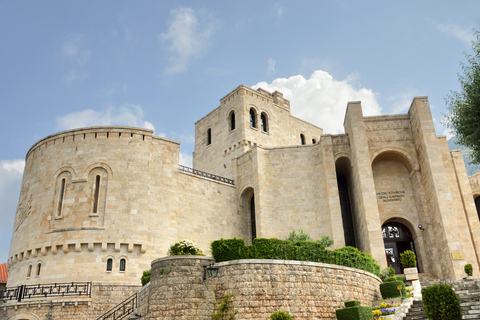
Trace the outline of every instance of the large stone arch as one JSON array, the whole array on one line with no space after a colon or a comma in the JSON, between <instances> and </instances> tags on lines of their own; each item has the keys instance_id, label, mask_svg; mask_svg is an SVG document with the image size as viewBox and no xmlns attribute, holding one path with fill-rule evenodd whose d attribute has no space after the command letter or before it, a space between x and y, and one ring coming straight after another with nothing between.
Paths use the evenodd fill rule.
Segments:
<instances>
[{"instance_id":1,"label":"large stone arch","mask_svg":"<svg viewBox=\"0 0 480 320\"><path fill-rule=\"evenodd\" d=\"M413 171L419 171L419 165L417 161L411 154L404 150L399 148L391 147L386 147L374 152L371 156L371 162L372 167L374 162L380 159L389 159L396 160L402 163L407 169L410 173Z\"/></svg>"}]
</instances>

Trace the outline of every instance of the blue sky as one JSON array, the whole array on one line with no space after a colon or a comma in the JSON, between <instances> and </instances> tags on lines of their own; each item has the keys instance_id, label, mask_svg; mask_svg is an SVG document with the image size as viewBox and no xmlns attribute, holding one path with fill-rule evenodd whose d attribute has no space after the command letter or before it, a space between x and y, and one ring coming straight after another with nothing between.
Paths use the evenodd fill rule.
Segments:
<instances>
[{"instance_id":1,"label":"blue sky","mask_svg":"<svg viewBox=\"0 0 480 320\"><path fill-rule=\"evenodd\" d=\"M413 96L428 96L439 136L447 132L440 122L443 114L447 113L444 98L450 91L459 89L457 77L464 52L471 52L472 28L480 29L480 1L302 1L102 1L16 1L0 0L0 124L3 132L0 147L0 262L7 260L26 152L39 139L56 132L77 127L100 125L126 125L153 128L156 134L181 142L181 162L189 165L194 147L194 123L220 104L219 99L241 84L282 91L291 102L292 113L323 128L326 133L340 133L347 100L361 100L365 115L406 113Z\"/></svg>"}]
</instances>

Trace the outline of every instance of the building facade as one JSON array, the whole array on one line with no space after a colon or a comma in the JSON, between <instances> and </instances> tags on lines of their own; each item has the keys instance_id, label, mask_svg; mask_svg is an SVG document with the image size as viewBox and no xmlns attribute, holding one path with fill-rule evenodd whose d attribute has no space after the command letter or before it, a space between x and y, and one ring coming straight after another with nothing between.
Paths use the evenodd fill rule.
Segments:
<instances>
[{"instance_id":1,"label":"building facade","mask_svg":"<svg viewBox=\"0 0 480 320\"><path fill-rule=\"evenodd\" d=\"M302 229L313 238L328 236L334 240L334 248L350 245L369 253L383 266L390 264L400 272L399 253L408 249L416 251L419 270L437 278L462 278L464 265L471 262L475 274L479 274L480 227L475 201L480 192L478 176L468 178L461 152L448 150L446 138L436 136L427 97L415 97L407 114L364 117L360 102L349 102L344 121L345 134L324 134L322 129L291 115L289 101L280 93L254 89L241 85L220 100L219 106L195 124L194 170L178 166L180 143L153 135L152 130L124 127L94 127L70 130L51 135L37 142L28 152L8 262L9 273L8 286L54 282L93 281L121 284L138 284L143 271L149 269L151 261L164 256L172 243L185 238L195 240L208 254L211 241L221 238L245 238L248 244L256 237L285 238L292 229Z\"/></svg>"}]
</instances>

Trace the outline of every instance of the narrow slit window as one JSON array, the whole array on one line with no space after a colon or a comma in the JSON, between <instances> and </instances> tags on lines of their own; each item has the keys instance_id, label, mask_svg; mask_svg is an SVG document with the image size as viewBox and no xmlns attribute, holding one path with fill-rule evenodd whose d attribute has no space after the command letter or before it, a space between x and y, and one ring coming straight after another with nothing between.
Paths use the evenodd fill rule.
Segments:
<instances>
[{"instance_id":1,"label":"narrow slit window","mask_svg":"<svg viewBox=\"0 0 480 320\"><path fill-rule=\"evenodd\" d=\"M125 271L126 269L126 261L125 259L121 259L120 262L120 271Z\"/></svg>"},{"instance_id":2,"label":"narrow slit window","mask_svg":"<svg viewBox=\"0 0 480 320\"><path fill-rule=\"evenodd\" d=\"M57 212L57 217L61 217L62 213L63 200L65 195L65 192L66 180L67 179L63 178L61 184L60 194L59 196Z\"/></svg>"},{"instance_id":3,"label":"narrow slit window","mask_svg":"<svg viewBox=\"0 0 480 320\"><path fill-rule=\"evenodd\" d=\"M113 267L113 259L109 258L107 261L107 266L106 271L112 271Z\"/></svg>"},{"instance_id":4,"label":"narrow slit window","mask_svg":"<svg viewBox=\"0 0 480 320\"><path fill-rule=\"evenodd\" d=\"M312 139L312 144L316 144L317 143L316 139Z\"/></svg>"},{"instance_id":5,"label":"narrow slit window","mask_svg":"<svg viewBox=\"0 0 480 320\"><path fill-rule=\"evenodd\" d=\"M207 131L207 145L210 145L212 141L211 129L210 127Z\"/></svg>"},{"instance_id":6,"label":"narrow slit window","mask_svg":"<svg viewBox=\"0 0 480 320\"><path fill-rule=\"evenodd\" d=\"M28 268L27 274L27 278L30 278L31 276L32 269L32 265L29 265Z\"/></svg>"},{"instance_id":7,"label":"narrow slit window","mask_svg":"<svg viewBox=\"0 0 480 320\"><path fill-rule=\"evenodd\" d=\"M99 201L100 185L101 179L100 175L97 175L95 181L94 201L93 208L93 213L98 213L98 205Z\"/></svg>"},{"instance_id":8,"label":"narrow slit window","mask_svg":"<svg viewBox=\"0 0 480 320\"><path fill-rule=\"evenodd\" d=\"M230 114L230 129L231 131L235 129L235 114L233 110Z\"/></svg>"},{"instance_id":9,"label":"narrow slit window","mask_svg":"<svg viewBox=\"0 0 480 320\"><path fill-rule=\"evenodd\" d=\"M36 275L37 276L39 276L41 271L41 264L40 262L37 266Z\"/></svg>"}]
</instances>

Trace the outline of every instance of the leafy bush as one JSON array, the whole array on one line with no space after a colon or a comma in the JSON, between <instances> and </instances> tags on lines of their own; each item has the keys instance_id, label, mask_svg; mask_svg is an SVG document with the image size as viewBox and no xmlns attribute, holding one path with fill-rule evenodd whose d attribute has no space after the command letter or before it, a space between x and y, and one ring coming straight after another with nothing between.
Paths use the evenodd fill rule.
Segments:
<instances>
[{"instance_id":1,"label":"leafy bush","mask_svg":"<svg viewBox=\"0 0 480 320\"><path fill-rule=\"evenodd\" d=\"M357 301L349 301L345 303L345 308L336 310L336 314L337 320L371 320L373 315L372 311L372 307L360 306L360 303L357 304ZM353 302L356 305L348 307L348 305L352 305Z\"/></svg>"},{"instance_id":2,"label":"leafy bush","mask_svg":"<svg viewBox=\"0 0 480 320\"><path fill-rule=\"evenodd\" d=\"M422 289L422 297L425 313L430 320L439 319L458 320L462 319L462 314L459 299L450 285L444 284L438 285L436 284L430 287Z\"/></svg>"},{"instance_id":3,"label":"leafy bush","mask_svg":"<svg viewBox=\"0 0 480 320\"><path fill-rule=\"evenodd\" d=\"M383 300L384 299L394 298L402 296L402 297L406 297L405 284L401 281L388 281L390 282L385 282L381 284L380 285L380 289ZM402 287L399 291L398 287L400 286Z\"/></svg>"},{"instance_id":4,"label":"leafy bush","mask_svg":"<svg viewBox=\"0 0 480 320\"><path fill-rule=\"evenodd\" d=\"M411 268L416 267L416 256L414 252L410 250L407 250L400 254L400 262L404 268Z\"/></svg>"},{"instance_id":5,"label":"leafy bush","mask_svg":"<svg viewBox=\"0 0 480 320\"><path fill-rule=\"evenodd\" d=\"M297 232L293 229L289 234L289 236L285 239L289 241L294 245L297 245L298 242L303 241L314 241L307 233L306 233L301 229ZM325 248L329 247L333 245L334 241L329 238L329 236L322 236L321 240L316 240L315 242L322 244Z\"/></svg>"},{"instance_id":6,"label":"leafy bush","mask_svg":"<svg viewBox=\"0 0 480 320\"><path fill-rule=\"evenodd\" d=\"M223 239L213 241L210 246L211 248L212 254L215 258L215 261L218 262L234 260L241 259L245 256L248 255L245 251L245 239L239 239L235 238L231 239L225 239L221 238Z\"/></svg>"},{"instance_id":7,"label":"leafy bush","mask_svg":"<svg viewBox=\"0 0 480 320\"><path fill-rule=\"evenodd\" d=\"M280 310L271 314L270 319L273 320L292 320L292 319L289 313L285 311Z\"/></svg>"},{"instance_id":8,"label":"leafy bush","mask_svg":"<svg viewBox=\"0 0 480 320\"><path fill-rule=\"evenodd\" d=\"M464 270L465 272L468 276L472 276L473 272L473 268L471 264L467 264L464 266Z\"/></svg>"},{"instance_id":9,"label":"leafy bush","mask_svg":"<svg viewBox=\"0 0 480 320\"><path fill-rule=\"evenodd\" d=\"M198 245L193 241L184 239L184 240L179 241L170 246L170 247L167 253L169 256L182 255L204 255L202 251Z\"/></svg>"},{"instance_id":10,"label":"leafy bush","mask_svg":"<svg viewBox=\"0 0 480 320\"><path fill-rule=\"evenodd\" d=\"M141 279L142 286L145 286L149 281L150 283L151 271L151 270L144 270Z\"/></svg>"},{"instance_id":11,"label":"leafy bush","mask_svg":"<svg viewBox=\"0 0 480 320\"><path fill-rule=\"evenodd\" d=\"M391 266L388 267L389 271L389 276L395 276L396 273L394 268Z\"/></svg>"},{"instance_id":12,"label":"leafy bush","mask_svg":"<svg viewBox=\"0 0 480 320\"><path fill-rule=\"evenodd\" d=\"M364 270L380 276L380 267L376 261L370 255L352 247L346 247L334 250L327 250L323 244L319 242L305 241L297 241L295 245L289 240L255 238L251 246L246 246L244 239L224 239L216 240L211 243L212 254L217 262L241 259L270 259L293 260L319 262L346 266Z\"/></svg>"},{"instance_id":13,"label":"leafy bush","mask_svg":"<svg viewBox=\"0 0 480 320\"><path fill-rule=\"evenodd\" d=\"M296 231L293 229L289 234L289 235L286 240L288 240L295 244L300 241L312 241L311 237L301 229L300 229L297 234Z\"/></svg>"},{"instance_id":14,"label":"leafy bush","mask_svg":"<svg viewBox=\"0 0 480 320\"><path fill-rule=\"evenodd\" d=\"M223 301L219 304L216 303L217 312L214 315L210 316L213 320L232 320L238 312L238 310L235 310L233 306L231 306L231 301L233 294L231 293L225 293L225 295Z\"/></svg>"},{"instance_id":15,"label":"leafy bush","mask_svg":"<svg viewBox=\"0 0 480 320\"><path fill-rule=\"evenodd\" d=\"M392 276L388 276L390 277L385 278L384 281L385 282L397 281L396 277Z\"/></svg>"}]
</instances>

